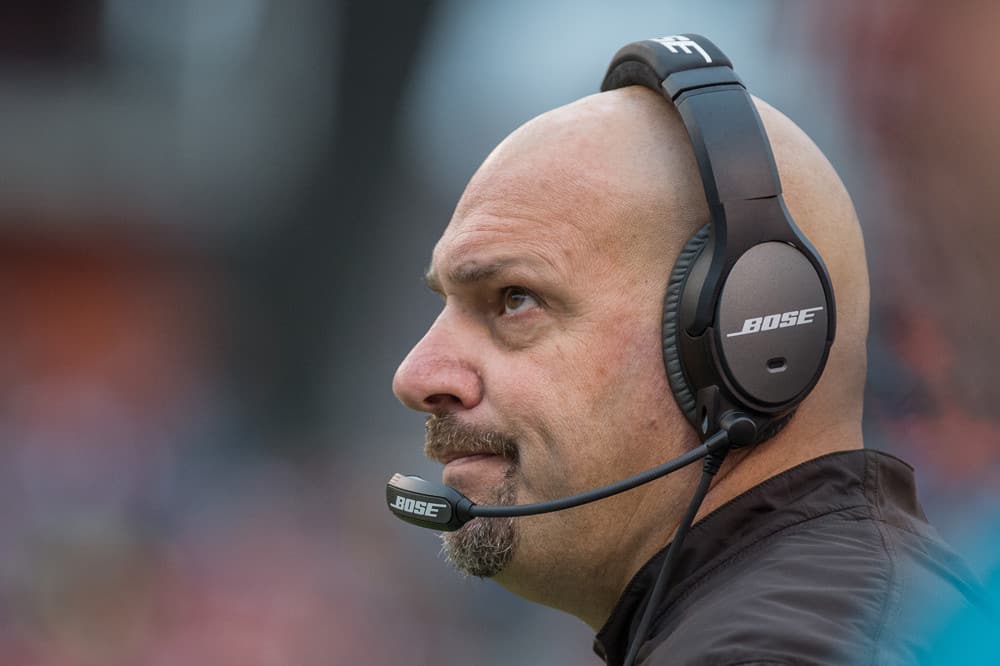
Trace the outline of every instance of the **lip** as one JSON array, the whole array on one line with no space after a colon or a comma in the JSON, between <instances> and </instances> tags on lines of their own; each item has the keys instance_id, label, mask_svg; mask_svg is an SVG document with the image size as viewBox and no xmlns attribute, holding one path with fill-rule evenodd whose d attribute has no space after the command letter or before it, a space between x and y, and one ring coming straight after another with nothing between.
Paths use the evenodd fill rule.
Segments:
<instances>
[{"instance_id":1,"label":"lip","mask_svg":"<svg viewBox=\"0 0 1000 666\"><path fill-rule=\"evenodd\" d=\"M461 454L457 456L449 459L445 463L445 468L453 468L478 461L493 458L498 458L499 456L492 454Z\"/></svg>"},{"instance_id":2,"label":"lip","mask_svg":"<svg viewBox=\"0 0 1000 666\"><path fill-rule=\"evenodd\" d=\"M511 461L505 457L493 454L471 454L455 458L446 464L442 472L442 483L466 494L471 493L481 493L486 489L493 488L502 483L509 470Z\"/></svg>"}]
</instances>

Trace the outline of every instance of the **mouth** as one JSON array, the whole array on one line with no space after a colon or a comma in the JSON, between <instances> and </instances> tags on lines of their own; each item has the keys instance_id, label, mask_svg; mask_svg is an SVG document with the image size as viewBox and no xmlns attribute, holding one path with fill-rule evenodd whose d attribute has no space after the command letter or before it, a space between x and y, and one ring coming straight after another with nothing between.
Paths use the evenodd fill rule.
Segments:
<instances>
[{"instance_id":1,"label":"mouth","mask_svg":"<svg viewBox=\"0 0 1000 666\"><path fill-rule=\"evenodd\" d=\"M513 461L508 458L494 454L460 454L453 456L449 456L442 472L442 483L460 490L464 488L469 490L494 487L503 481L508 476Z\"/></svg>"},{"instance_id":2,"label":"mouth","mask_svg":"<svg viewBox=\"0 0 1000 666\"><path fill-rule=\"evenodd\" d=\"M487 453L455 452L440 457L439 462L446 466L466 464L483 458L492 457L500 457L495 454Z\"/></svg>"},{"instance_id":3,"label":"mouth","mask_svg":"<svg viewBox=\"0 0 1000 666\"><path fill-rule=\"evenodd\" d=\"M463 493L489 497L490 492L510 481L519 466L519 447L515 438L505 432L488 428L476 427L460 422L454 415L430 416L425 424L426 434L424 453L431 459L444 465L441 482ZM479 500L470 495L470 499Z\"/></svg>"}]
</instances>

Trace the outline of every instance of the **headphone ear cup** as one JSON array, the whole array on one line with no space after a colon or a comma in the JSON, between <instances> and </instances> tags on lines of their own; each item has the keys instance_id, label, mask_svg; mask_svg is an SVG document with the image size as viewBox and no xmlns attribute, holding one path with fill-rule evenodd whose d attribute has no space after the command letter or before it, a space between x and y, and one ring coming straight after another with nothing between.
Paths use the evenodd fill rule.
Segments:
<instances>
[{"instance_id":1,"label":"headphone ear cup","mask_svg":"<svg viewBox=\"0 0 1000 666\"><path fill-rule=\"evenodd\" d=\"M681 298L686 281L691 269L707 243L710 233L710 225L705 225L694 234L682 249L676 261L669 280L664 301L662 321L662 349L667 378L677 405L692 424L696 424L696 395L686 380L680 359L678 336L680 330L679 313Z\"/></svg>"}]
</instances>

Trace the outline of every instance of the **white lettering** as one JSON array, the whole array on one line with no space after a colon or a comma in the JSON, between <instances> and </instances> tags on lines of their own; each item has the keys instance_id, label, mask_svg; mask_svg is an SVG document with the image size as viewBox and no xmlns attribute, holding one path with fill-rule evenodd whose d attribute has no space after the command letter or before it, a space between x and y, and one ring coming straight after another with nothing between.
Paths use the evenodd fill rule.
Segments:
<instances>
[{"instance_id":1,"label":"white lettering","mask_svg":"<svg viewBox=\"0 0 1000 666\"><path fill-rule=\"evenodd\" d=\"M797 325L809 323L813 322L814 313L819 310L822 310L822 307L816 307L800 310L798 314Z\"/></svg>"},{"instance_id":2,"label":"white lettering","mask_svg":"<svg viewBox=\"0 0 1000 666\"><path fill-rule=\"evenodd\" d=\"M762 331L772 330L778 327L781 318L781 314L772 314L764 317L761 327Z\"/></svg>"},{"instance_id":3,"label":"white lettering","mask_svg":"<svg viewBox=\"0 0 1000 666\"><path fill-rule=\"evenodd\" d=\"M739 333L735 333L730 335L740 335L754 333L760 330L762 318L756 317L744 321L742 329Z\"/></svg>"},{"instance_id":4,"label":"white lettering","mask_svg":"<svg viewBox=\"0 0 1000 666\"><path fill-rule=\"evenodd\" d=\"M446 507L446 504L421 501L410 499L398 494L392 506L397 509L417 515L421 515L429 517L437 517L440 510Z\"/></svg>"},{"instance_id":5,"label":"white lettering","mask_svg":"<svg viewBox=\"0 0 1000 666\"><path fill-rule=\"evenodd\" d=\"M706 63L711 63L712 59L709 55L699 44L688 37L683 35L673 35L651 40L656 42L666 47L670 52L675 54L679 52L678 49L688 55L692 54L692 48L702 56Z\"/></svg>"},{"instance_id":6,"label":"white lettering","mask_svg":"<svg viewBox=\"0 0 1000 666\"><path fill-rule=\"evenodd\" d=\"M761 317L756 317L745 320L740 331L728 333L726 337L733 337L781 328L813 323L816 312L823 310L822 306L768 315Z\"/></svg>"}]
</instances>

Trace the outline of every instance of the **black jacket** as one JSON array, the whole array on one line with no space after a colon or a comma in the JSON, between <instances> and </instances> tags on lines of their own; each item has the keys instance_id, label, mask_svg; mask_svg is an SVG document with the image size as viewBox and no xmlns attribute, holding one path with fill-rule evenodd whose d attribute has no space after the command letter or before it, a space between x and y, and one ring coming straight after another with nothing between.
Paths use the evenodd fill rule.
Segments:
<instances>
[{"instance_id":1,"label":"black jacket","mask_svg":"<svg viewBox=\"0 0 1000 666\"><path fill-rule=\"evenodd\" d=\"M912 468L896 458L867 449L826 455L779 474L724 505L693 526L685 542L678 567L637 660L643 665L858 664L917 664L932 637L933 621L942 614L979 600L978 586L973 575L942 541L926 519L916 499ZM621 665L666 551L659 552L633 577L595 641L595 651L611 665Z\"/></svg>"}]
</instances>

